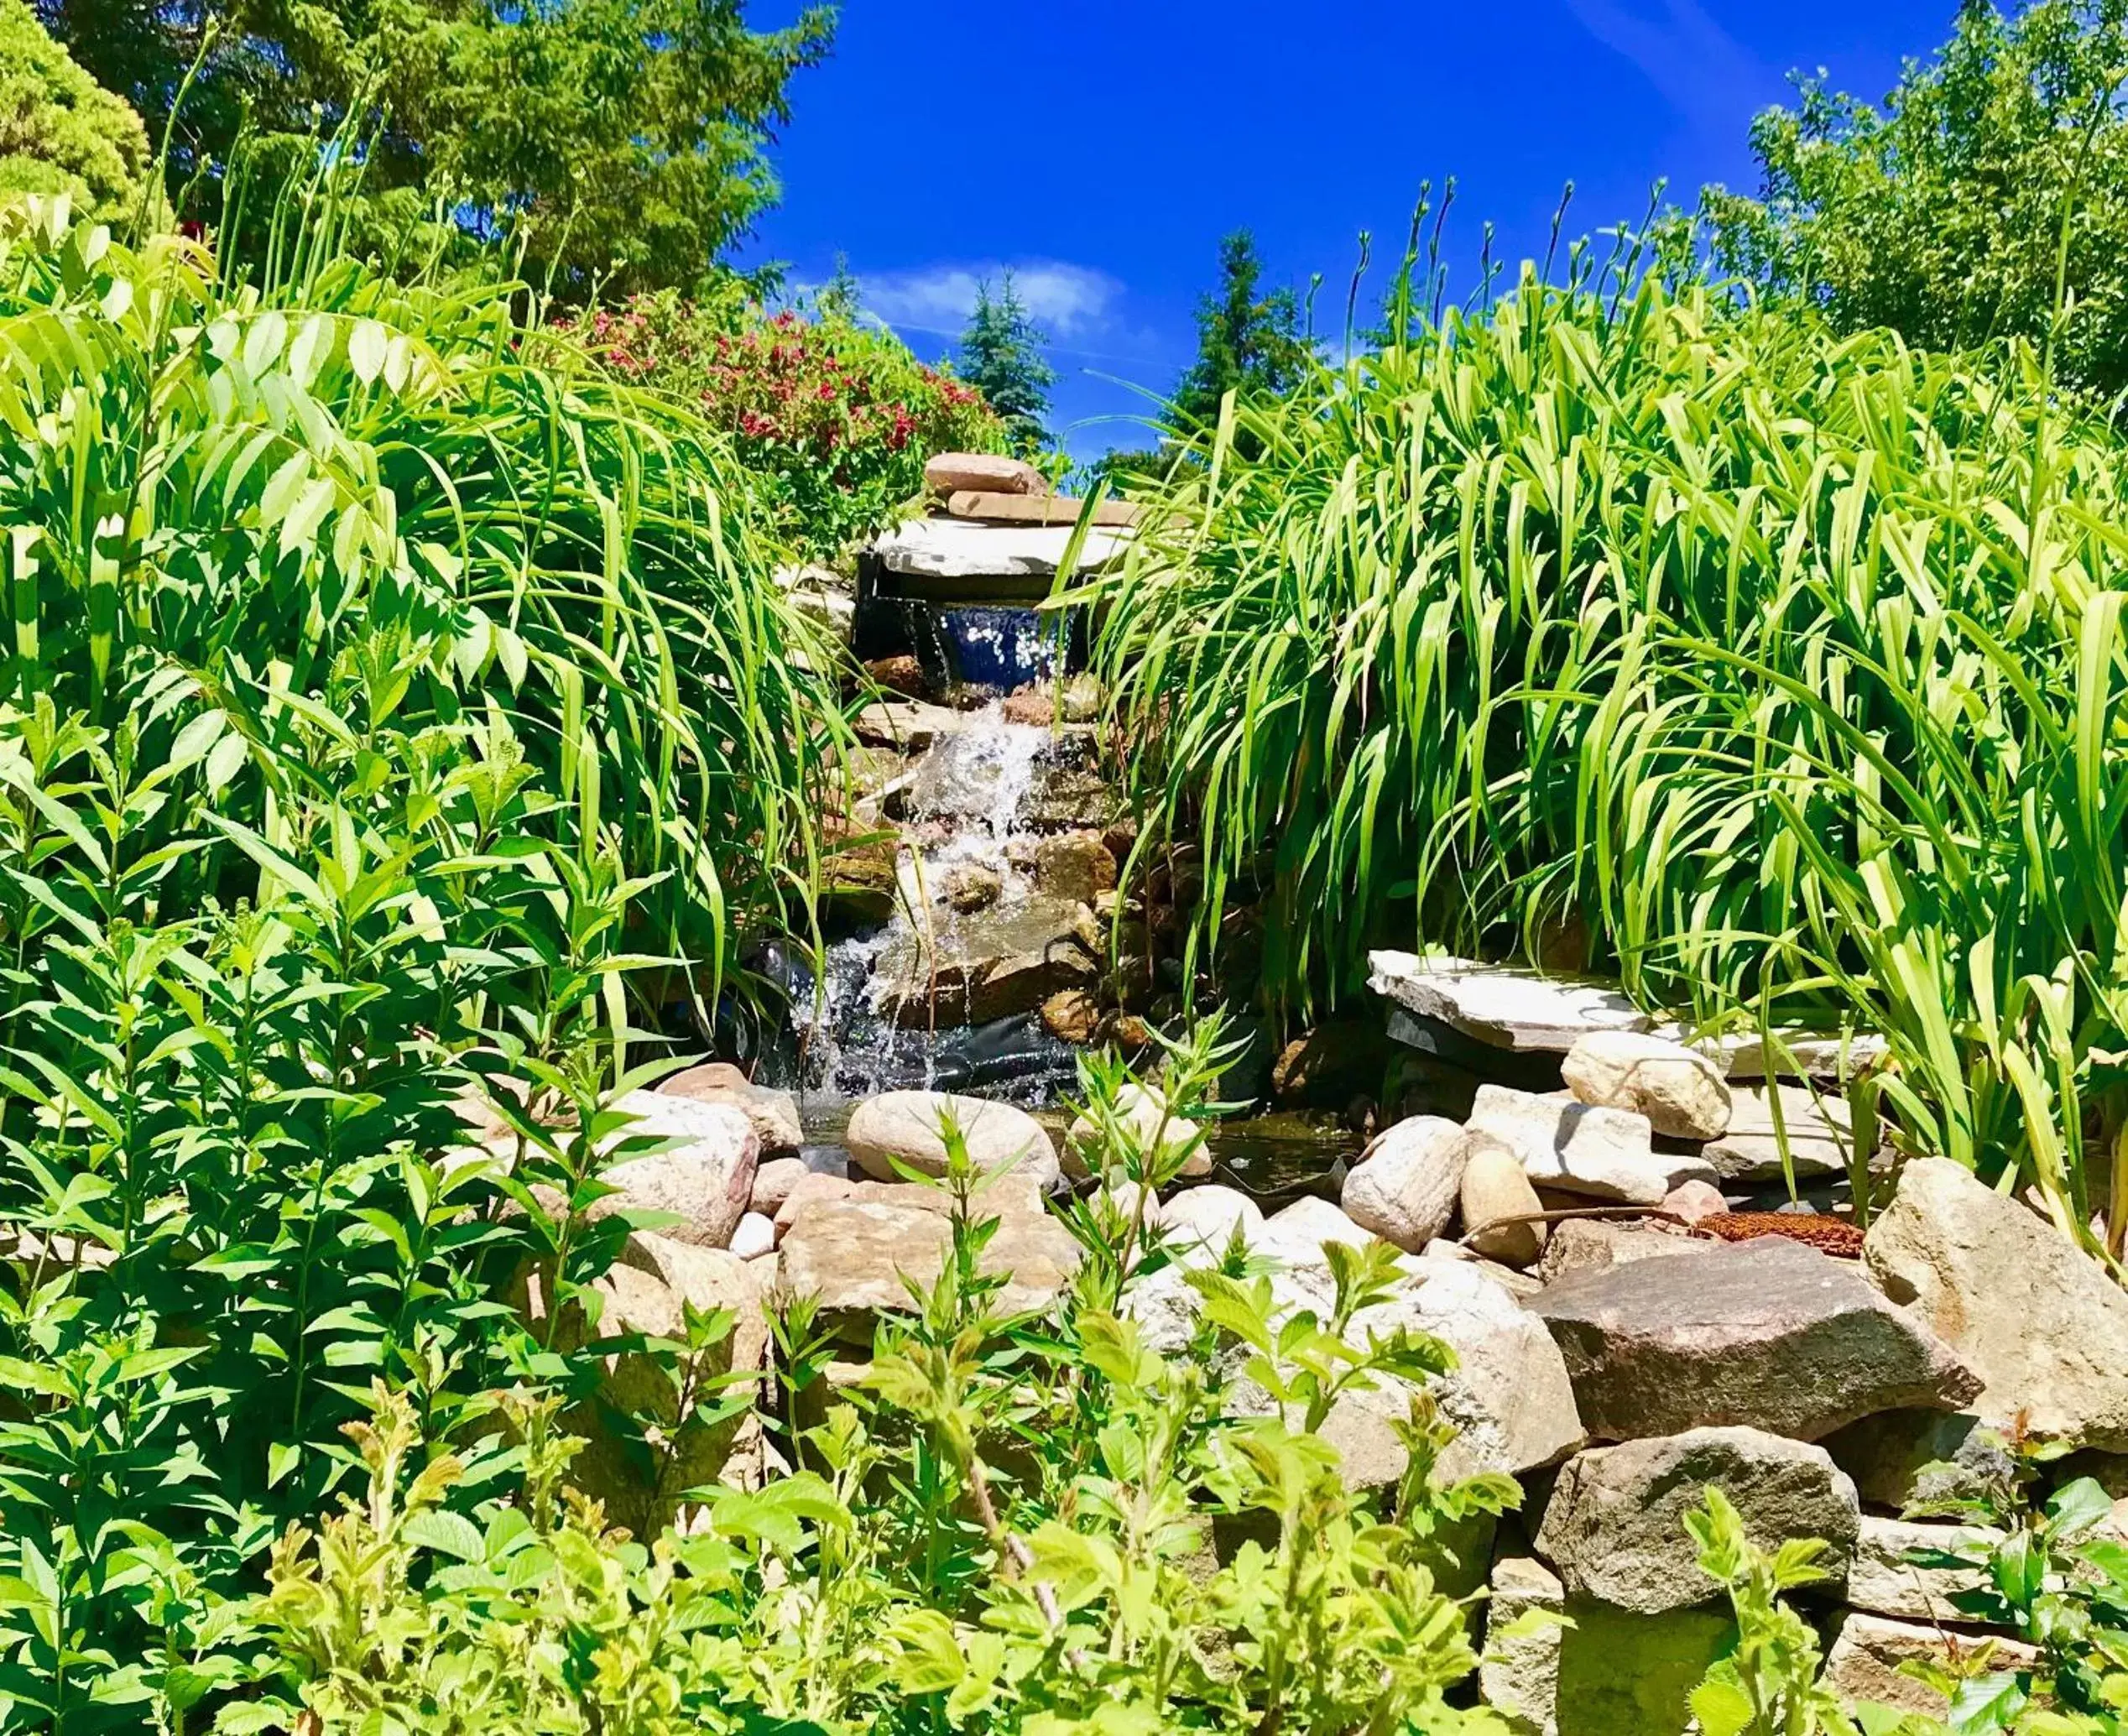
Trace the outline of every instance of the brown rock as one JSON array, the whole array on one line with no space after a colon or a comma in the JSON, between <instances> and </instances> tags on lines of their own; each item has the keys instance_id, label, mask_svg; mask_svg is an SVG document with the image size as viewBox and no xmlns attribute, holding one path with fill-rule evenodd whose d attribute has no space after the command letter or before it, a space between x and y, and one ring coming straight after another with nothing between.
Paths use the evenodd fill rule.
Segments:
<instances>
[{"instance_id":1,"label":"brown rock","mask_svg":"<svg viewBox=\"0 0 2128 1736\"><path fill-rule=\"evenodd\" d=\"M735 1066L714 1062L686 1070L667 1078L660 1087L666 1094L707 1103L722 1103L740 1109L754 1129L764 1155L795 1152L805 1138L795 1099L790 1092L754 1084Z\"/></svg>"},{"instance_id":2,"label":"brown rock","mask_svg":"<svg viewBox=\"0 0 2128 1736\"><path fill-rule=\"evenodd\" d=\"M863 665L864 672L872 683L886 692L907 699L923 701L929 696L930 683L919 659L912 654L904 654L868 661Z\"/></svg>"},{"instance_id":3,"label":"brown rock","mask_svg":"<svg viewBox=\"0 0 2128 1736\"><path fill-rule=\"evenodd\" d=\"M987 909L997 902L1002 889L1000 878L996 871L978 863L959 863L949 870L945 879L945 893L947 903L955 911L967 915Z\"/></svg>"},{"instance_id":4,"label":"brown rock","mask_svg":"<svg viewBox=\"0 0 2128 1736\"><path fill-rule=\"evenodd\" d=\"M1635 1261L1692 1253L1696 1245L1691 1238L1641 1223L1576 1218L1553 1225L1538 1271L1546 1285Z\"/></svg>"},{"instance_id":5,"label":"brown rock","mask_svg":"<svg viewBox=\"0 0 2128 1736\"><path fill-rule=\"evenodd\" d=\"M1036 848L1035 878L1042 893L1090 905L1099 893L1114 889L1117 883L1116 863L1107 849L1098 832L1082 829L1042 839Z\"/></svg>"},{"instance_id":6,"label":"brown rock","mask_svg":"<svg viewBox=\"0 0 2128 1736\"><path fill-rule=\"evenodd\" d=\"M1086 503L1064 496L990 493L967 489L952 493L947 500L947 511L951 517L983 522L1068 526L1077 523ZM1096 526L1128 528L1139 523L1143 508L1129 503L1107 499L1096 505L1088 521Z\"/></svg>"},{"instance_id":7,"label":"brown rock","mask_svg":"<svg viewBox=\"0 0 2128 1736\"><path fill-rule=\"evenodd\" d=\"M1949 1633L1933 1626L1900 1621L1853 1611L1838 1619L1826 1656L1823 1682L1846 1702L1866 1702L1939 1720L1949 1712L1948 1697L1901 1670L1902 1663L1922 1662L1949 1671L1988 1647L1991 1669L2007 1671L2034 1667L2040 1654L2027 1644L1996 1635L1981 1637Z\"/></svg>"},{"instance_id":8,"label":"brown rock","mask_svg":"<svg viewBox=\"0 0 2128 1736\"><path fill-rule=\"evenodd\" d=\"M1048 685L1032 685L1009 694L1002 703L1001 714L1005 722L1048 728L1052 724L1054 717L1053 691Z\"/></svg>"},{"instance_id":9,"label":"brown rock","mask_svg":"<svg viewBox=\"0 0 2128 1736\"><path fill-rule=\"evenodd\" d=\"M1534 1265L1544 1250L1547 1227L1541 1221L1526 1221L1544 1209L1516 1152L1489 1134L1468 1131L1462 1137L1459 1200L1466 1246L1480 1255L1518 1269Z\"/></svg>"},{"instance_id":10,"label":"brown rock","mask_svg":"<svg viewBox=\"0 0 2128 1736\"><path fill-rule=\"evenodd\" d=\"M1045 1028L1060 1040L1082 1046L1092 1045L1100 1035L1103 1015L1098 998L1093 993L1082 988L1068 988L1055 993L1044 1002L1040 1013Z\"/></svg>"},{"instance_id":11,"label":"brown rock","mask_svg":"<svg viewBox=\"0 0 2128 1736\"><path fill-rule=\"evenodd\" d=\"M1979 1379L1938 1337L1877 1295L1855 1268L1783 1239L1765 1239L1614 1267L1552 1285L1530 1303L1561 1343L1586 1426L1597 1437L1623 1441L1710 1426L1742 1425L1812 1441L1859 1417L1901 1406L1955 1410L1979 1391Z\"/></svg>"},{"instance_id":12,"label":"brown rock","mask_svg":"<svg viewBox=\"0 0 2128 1736\"><path fill-rule=\"evenodd\" d=\"M1039 469L1024 461L999 455L950 452L936 455L926 462L925 483L932 493L946 495L968 491L1038 497L1050 493L1050 484Z\"/></svg>"}]
</instances>

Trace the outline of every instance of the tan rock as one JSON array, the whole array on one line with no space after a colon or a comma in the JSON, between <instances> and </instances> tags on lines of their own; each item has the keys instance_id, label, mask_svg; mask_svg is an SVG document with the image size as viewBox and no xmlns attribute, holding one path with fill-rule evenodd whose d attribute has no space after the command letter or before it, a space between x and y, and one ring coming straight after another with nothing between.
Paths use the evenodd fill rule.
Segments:
<instances>
[{"instance_id":1,"label":"tan rock","mask_svg":"<svg viewBox=\"0 0 2128 1736\"><path fill-rule=\"evenodd\" d=\"M1442 1234L1455 1212L1469 1143L1459 1124L1441 1117L1421 1116L1397 1123L1378 1137L1347 1174L1340 1202L1352 1221L1408 1252L1416 1252Z\"/></svg>"},{"instance_id":2,"label":"tan rock","mask_svg":"<svg viewBox=\"0 0 2128 1736\"><path fill-rule=\"evenodd\" d=\"M1730 1092L1719 1066L1692 1049L1645 1032L1604 1030L1578 1037L1562 1063L1562 1077L1573 1095L1583 1103L1636 1112L1646 1117L1655 1133L1688 1139L1708 1140L1726 1132L1730 1120Z\"/></svg>"},{"instance_id":3,"label":"tan rock","mask_svg":"<svg viewBox=\"0 0 2128 1736\"><path fill-rule=\"evenodd\" d=\"M614 1191L592 1204L588 1215L597 1219L622 1209L673 1214L678 1220L658 1233L674 1240L717 1248L726 1246L748 1204L761 1149L747 1113L728 1104L699 1103L662 1092L641 1091L624 1094L614 1106L636 1118L622 1139L645 1135L676 1141L672 1150L611 1163L601 1177Z\"/></svg>"},{"instance_id":4,"label":"tan rock","mask_svg":"<svg viewBox=\"0 0 2128 1736\"><path fill-rule=\"evenodd\" d=\"M957 1128L976 1167L987 1171L1011 1165L1036 1186L1046 1187L1057 1176L1057 1158L1049 1135L1031 1116L1013 1106L977 1097L921 1091L898 1091L872 1097L861 1103L850 1118L844 1141L854 1165L883 1181L897 1180L896 1160L927 1175L943 1175L948 1159L941 1128L949 1122Z\"/></svg>"},{"instance_id":5,"label":"tan rock","mask_svg":"<svg viewBox=\"0 0 2128 1736\"><path fill-rule=\"evenodd\" d=\"M1859 1612L1847 1612L1839 1618L1826 1656L1823 1681L1845 1702L1871 1703L1939 1720L1950 1709L1948 1697L1901 1670L1901 1664L1917 1661L1950 1670L1985 1655L1990 1668L2005 1671L2032 1668L2040 1660L2037 1650L2021 1642L1999 1636L1978 1637Z\"/></svg>"},{"instance_id":6,"label":"tan rock","mask_svg":"<svg viewBox=\"0 0 2128 1736\"><path fill-rule=\"evenodd\" d=\"M1046 894L1073 899L1089 905L1100 893L1114 889L1117 884L1117 865L1097 830L1075 830L1041 839L1035 852L1035 876L1038 887ZM1093 949L1098 952L1106 950L1104 943Z\"/></svg>"},{"instance_id":7,"label":"tan rock","mask_svg":"<svg viewBox=\"0 0 2128 1736\"><path fill-rule=\"evenodd\" d=\"M1171 1112L1157 1092L1141 1084L1124 1085L1117 1097L1117 1132L1123 1142L1113 1149L1101 1150L1102 1128L1085 1113L1074 1118L1067 1134L1062 1160L1066 1174L1077 1177L1117 1168L1129 1161L1171 1163L1179 1156L1182 1161L1176 1179L1192 1180L1210 1175L1213 1163L1202 1123Z\"/></svg>"},{"instance_id":8,"label":"tan rock","mask_svg":"<svg viewBox=\"0 0 2128 1736\"><path fill-rule=\"evenodd\" d=\"M1702 1180L1690 1180L1673 1189L1661 1202L1661 1210L1687 1224L1696 1223L1707 1217L1728 1213L1730 1209L1727 1200L1716 1186Z\"/></svg>"},{"instance_id":9,"label":"tan rock","mask_svg":"<svg viewBox=\"0 0 2128 1736\"><path fill-rule=\"evenodd\" d=\"M963 489L948 496L946 510L951 517L989 523L1070 525L1077 523L1086 503L1064 496L991 493ZM1130 503L1107 499L1095 506L1088 521L1096 526L1129 529L1139 522L1144 509Z\"/></svg>"},{"instance_id":10,"label":"tan rock","mask_svg":"<svg viewBox=\"0 0 2128 1736\"><path fill-rule=\"evenodd\" d=\"M999 455L949 452L939 454L928 460L925 467L926 486L934 493L948 496L959 492L994 493L1026 497L1046 496L1050 492L1048 482L1039 469L1024 461Z\"/></svg>"},{"instance_id":11,"label":"tan rock","mask_svg":"<svg viewBox=\"0 0 2128 1736\"><path fill-rule=\"evenodd\" d=\"M1699 1245L1693 1239L1640 1223L1574 1218L1552 1225L1538 1270L1546 1285L1559 1282L1583 1273L1606 1269L1614 1265L1693 1252Z\"/></svg>"},{"instance_id":12,"label":"tan rock","mask_svg":"<svg viewBox=\"0 0 2128 1736\"><path fill-rule=\"evenodd\" d=\"M677 1072L664 1081L660 1089L666 1094L708 1103L723 1103L740 1109L753 1126L764 1155L793 1152L804 1142L803 1127L795 1099L790 1092L753 1083L739 1068L726 1063L711 1063Z\"/></svg>"},{"instance_id":13,"label":"tan rock","mask_svg":"<svg viewBox=\"0 0 2128 1736\"><path fill-rule=\"evenodd\" d=\"M1483 1256L1519 1269L1535 1264L1543 1253L1547 1227L1541 1222L1509 1222L1501 1220L1527 1217L1544 1210L1515 1151L1488 1134L1467 1133L1463 1136L1459 1196L1465 1245Z\"/></svg>"},{"instance_id":14,"label":"tan rock","mask_svg":"<svg viewBox=\"0 0 2128 1736\"><path fill-rule=\"evenodd\" d=\"M955 911L968 914L986 909L996 903L1002 889L999 875L994 870L976 863L962 863L952 868L945 878L945 893L947 903Z\"/></svg>"},{"instance_id":15,"label":"tan rock","mask_svg":"<svg viewBox=\"0 0 2128 1736\"><path fill-rule=\"evenodd\" d=\"M1090 990L1074 988L1058 991L1042 1004L1040 1014L1045 1029L1059 1040L1082 1047L1098 1041L1104 1017L1098 997Z\"/></svg>"}]
</instances>

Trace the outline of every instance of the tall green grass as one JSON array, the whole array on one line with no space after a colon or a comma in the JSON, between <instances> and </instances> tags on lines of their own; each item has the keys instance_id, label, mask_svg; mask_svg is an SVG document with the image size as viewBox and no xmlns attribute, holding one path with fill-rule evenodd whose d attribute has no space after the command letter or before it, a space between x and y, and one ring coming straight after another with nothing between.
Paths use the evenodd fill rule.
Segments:
<instances>
[{"instance_id":1,"label":"tall green grass","mask_svg":"<svg viewBox=\"0 0 2128 1736\"><path fill-rule=\"evenodd\" d=\"M2113 429L2058 400L2029 352L1954 358L1912 352L1885 334L1846 338L1660 279L1550 288L1527 272L1515 293L1482 311L1402 321L1380 350L1318 373L1283 402L1238 406L1197 436L1160 502L1172 519L1090 590L1107 613L1097 654L1125 725L1145 747L1140 792L1155 821L1141 848L1187 832L1204 843L1203 950L1236 899L1265 900L1267 993L1298 1012L1353 991L1369 946L1425 941L1499 954L1585 925L1594 967L1617 970L1635 996L1710 1026L1747 1021L1881 1031L1891 1052L1862 1095L1906 1144L2039 1184L2063 1228L2082 1235L2107 1207L2118 1254L2128 1185L2118 1155L2128 1023L2128 635L2122 621L2128 451Z\"/></svg>"},{"instance_id":2,"label":"tall green grass","mask_svg":"<svg viewBox=\"0 0 2128 1736\"><path fill-rule=\"evenodd\" d=\"M173 837L202 809L257 828L277 845L291 790L320 754L358 760L379 707L415 728L495 722L546 797L541 826L587 859L609 843L628 873L659 878L640 902L657 943L717 976L745 928L797 918L813 858L809 796L836 714L807 666L806 631L768 577L774 560L727 447L685 411L605 378L571 342L524 319L527 292L502 280L400 280L340 251L330 174L289 198L258 282L243 282L202 243L162 233L129 250L49 203L0 212L0 498L10 623L0 644L0 704L44 698L95 725L127 721L137 756L175 759L164 828ZM223 857L180 864L167 884L175 909L228 890Z\"/></svg>"}]
</instances>

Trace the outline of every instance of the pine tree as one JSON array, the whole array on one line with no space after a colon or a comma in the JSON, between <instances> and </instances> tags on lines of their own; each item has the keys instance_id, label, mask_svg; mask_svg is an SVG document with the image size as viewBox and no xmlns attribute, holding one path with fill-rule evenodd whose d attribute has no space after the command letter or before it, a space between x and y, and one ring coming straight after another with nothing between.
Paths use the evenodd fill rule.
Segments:
<instances>
[{"instance_id":1,"label":"pine tree","mask_svg":"<svg viewBox=\"0 0 2128 1736\"><path fill-rule=\"evenodd\" d=\"M1187 429L1215 421L1223 395L1230 390L1276 395L1291 390L1301 380L1309 358L1298 300L1290 287L1260 293L1264 267L1249 231L1241 229L1223 237L1219 246L1220 284L1200 300L1197 315L1200 353L1177 383L1171 401L1176 425Z\"/></svg>"},{"instance_id":2,"label":"pine tree","mask_svg":"<svg viewBox=\"0 0 2128 1736\"><path fill-rule=\"evenodd\" d=\"M817 306L821 315L845 320L855 320L861 309L859 282L850 268L847 254L837 251L832 276L817 295Z\"/></svg>"},{"instance_id":3,"label":"pine tree","mask_svg":"<svg viewBox=\"0 0 2128 1736\"><path fill-rule=\"evenodd\" d=\"M1050 391L1058 377L1042 358L1046 340L1019 298L1009 271L1004 273L994 296L987 280L978 284L976 304L961 341L957 371L964 382L977 388L1004 422L1012 444L1024 456L1041 451L1049 442L1046 424L1050 407Z\"/></svg>"}]
</instances>

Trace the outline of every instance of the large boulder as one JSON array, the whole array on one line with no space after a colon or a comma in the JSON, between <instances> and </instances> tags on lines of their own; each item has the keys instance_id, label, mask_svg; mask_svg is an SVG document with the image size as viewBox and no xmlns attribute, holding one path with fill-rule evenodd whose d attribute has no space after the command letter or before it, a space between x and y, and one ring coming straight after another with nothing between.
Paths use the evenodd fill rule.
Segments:
<instances>
[{"instance_id":1,"label":"large boulder","mask_svg":"<svg viewBox=\"0 0 2128 1736\"><path fill-rule=\"evenodd\" d=\"M628 1238L615 1265L591 1285L600 1306L595 1330L580 1301L565 1303L559 1320L550 1322L550 1273L540 1266L520 1274L512 1299L533 1334L566 1353L600 1341L652 1340L668 1347L662 1356L651 1348L618 1349L602 1357L597 1396L565 1412L562 1424L587 1443L570 1463L571 1483L602 1502L610 1518L640 1535L654 1535L679 1515L686 1492L717 1481L739 1436L741 1419L718 1415L726 1377L764 1368L768 1336L761 1308L762 1275L747 1262L722 1249L696 1246L639 1231ZM699 1348L688 1345L688 1306L702 1312L730 1310L735 1326L724 1337ZM676 1384L669 1358L675 1358L685 1381ZM703 1395L691 1405L681 1397L686 1391Z\"/></svg>"},{"instance_id":2,"label":"large boulder","mask_svg":"<svg viewBox=\"0 0 2128 1736\"><path fill-rule=\"evenodd\" d=\"M1486 1471L1520 1475L1558 1463L1586 1441L1563 1360L1541 1322L1475 1266L1453 1261L1425 1260L1406 1264L1414 1274L1388 1301L1356 1314L1348 1337L1355 1344L1391 1339L1400 1330L1439 1338L1456 1353L1457 1368L1428 1383L1446 1419L1459 1431L1443 1454L1438 1473L1448 1480ZM1403 1475L1408 1456L1392 1425L1408 1417L1412 1389L1401 1379L1383 1376L1374 1390L1346 1395L1333 1407L1322 1432L1343 1453L1347 1480L1357 1488L1394 1483Z\"/></svg>"},{"instance_id":3,"label":"large boulder","mask_svg":"<svg viewBox=\"0 0 2128 1736\"><path fill-rule=\"evenodd\" d=\"M1181 1190L1160 1207L1157 1221L1183 1264L1213 1264L1224 1254L1239 1230L1245 1246L1260 1239L1266 1221L1256 1202L1237 1190L1222 1186L1202 1186Z\"/></svg>"},{"instance_id":4,"label":"large boulder","mask_svg":"<svg viewBox=\"0 0 2128 1736\"><path fill-rule=\"evenodd\" d=\"M1353 1222L1407 1252L1417 1252L1445 1232L1456 1211L1467 1146L1462 1126L1442 1117L1421 1115L1395 1123L1371 1143L1360 1162L1348 1170L1340 1195L1343 1209Z\"/></svg>"},{"instance_id":5,"label":"large boulder","mask_svg":"<svg viewBox=\"0 0 2128 1736\"><path fill-rule=\"evenodd\" d=\"M754 1084L739 1068L728 1063L712 1062L681 1071L666 1079L660 1087L665 1093L698 1102L730 1105L744 1113L757 1134L764 1157L794 1155L805 1139L796 1100L790 1092Z\"/></svg>"},{"instance_id":6,"label":"large boulder","mask_svg":"<svg viewBox=\"0 0 2128 1736\"><path fill-rule=\"evenodd\" d=\"M1650 1033L1626 1030L1593 1031L1577 1040L1562 1065L1562 1078L1575 1097L1585 1104L1634 1111L1646 1117L1656 1134L1689 1139L1708 1140L1726 1132L1730 1121L1730 1093L1719 1066L1699 1051Z\"/></svg>"},{"instance_id":7,"label":"large boulder","mask_svg":"<svg viewBox=\"0 0 2128 1736\"><path fill-rule=\"evenodd\" d=\"M1873 1280L1895 1301L1909 1306L1973 1368L1984 1385L1973 1409L1998 1426L2018 1416L2032 1437L2070 1447L2128 1452L2128 1295L2100 1266L2038 1216L1946 1159L1924 1159L1906 1165L1891 1202L1870 1227L1864 1259Z\"/></svg>"},{"instance_id":8,"label":"large boulder","mask_svg":"<svg viewBox=\"0 0 2128 1736\"><path fill-rule=\"evenodd\" d=\"M1732 1624L1726 1612L1694 1608L1645 1617L1567 1595L1558 1577L1534 1558L1506 1556L1494 1563L1487 1613L1487 1640L1479 1674L1480 1698L1505 1719L1515 1736L1682 1736L1699 1728L1691 1713L1690 1695L1731 1639ZM1525 1624L1522 1619L1533 1613L1561 1618Z\"/></svg>"},{"instance_id":9,"label":"large boulder","mask_svg":"<svg viewBox=\"0 0 2128 1736\"><path fill-rule=\"evenodd\" d=\"M821 1317L848 1336L869 1341L874 1319L880 1313L909 1313L915 1308L905 1279L927 1286L938 1280L951 1240L951 1217L913 1196L933 1194L935 1190L905 1186L858 1196L820 1200L804 1210L785 1232L780 1249L780 1281L791 1293L817 1296ZM1008 1279L994 1305L1006 1312L1037 1312L1049 1308L1078 1265L1081 1249L1066 1229L1040 1208L1007 1205L999 1216L999 1228L982 1251L979 1271Z\"/></svg>"},{"instance_id":10,"label":"large boulder","mask_svg":"<svg viewBox=\"0 0 2128 1736\"><path fill-rule=\"evenodd\" d=\"M887 1182L900 1179L895 1160L925 1175L943 1176L948 1158L942 1128L949 1121L957 1128L977 1169L987 1171L1013 1166L1015 1174L1045 1190L1057 1180L1060 1165L1049 1134L1031 1115L1010 1105L973 1097L917 1090L885 1092L861 1103L850 1118L844 1140L853 1162L868 1175Z\"/></svg>"},{"instance_id":11,"label":"large boulder","mask_svg":"<svg viewBox=\"0 0 2128 1736\"><path fill-rule=\"evenodd\" d=\"M1703 1428L1583 1452L1562 1466L1536 1541L1537 1551L1553 1565L1570 1593L1648 1616L1718 1601L1721 1587L1697 1565L1697 1545L1685 1525L1686 1515L1703 1506L1708 1487L1719 1488L1734 1504L1754 1545L1770 1551L1788 1539L1818 1538L1829 1546L1818 1564L1828 1576L1816 1589L1836 1594L1854 1558L1859 1507L1854 1486L1823 1448L1744 1427Z\"/></svg>"},{"instance_id":12,"label":"large boulder","mask_svg":"<svg viewBox=\"0 0 2128 1736\"><path fill-rule=\"evenodd\" d=\"M1291 1266L1321 1268L1326 1263L1323 1245L1334 1242L1360 1248L1376 1238L1337 1206L1315 1196L1303 1196L1268 1217L1250 1244L1251 1251Z\"/></svg>"},{"instance_id":13,"label":"large boulder","mask_svg":"<svg viewBox=\"0 0 2128 1736\"><path fill-rule=\"evenodd\" d=\"M1698 1157L1654 1151L1648 1118L1633 1111L1591 1106L1562 1095L1541 1094L1488 1083L1479 1088L1467 1125L1470 1131L1489 1134L1515 1150L1530 1179L1537 1185L1598 1199L1654 1207L1685 1180L1713 1180L1713 1170Z\"/></svg>"},{"instance_id":14,"label":"large boulder","mask_svg":"<svg viewBox=\"0 0 2128 1736\"><path fill-rule=\"evenodd\" d=\"M1933 1333L1879 1295L1855 1267L1784 1238L1769 1237L1614 1267L1550 1286L1529 1305L1546 1320L1565 1356L1584 1423L1599 1439L1628 1440L1711 1426L1742 1425L1810 1441L1873 1412L1899 1407L1956 1409L1979 1390L1979 1379Z\"/></svg>"},{"instance_id":15,"label":"large boulder","mask_svg":"<svg viewBox=\"0 0 2128 1736\"><path fill-rule=\"evenodd\" d=\"M1211 1174L1212 1161L1203 1123L1174 1113L1156 1090L1135 1083L1122 1087L1116 1101L1117 1119L1136 1142L1141 1159L1181 1160L1180 1178L1197 1179ZM1090 1114L1082 1113L1074 1119L1067 1133L1062 1162L1065 1173L1077 1179L1121 1162L1123 1153L1101 1150L1101 1128Z\"/></svg>"},{"instance_id":16,"label":"large boulder","mask_svg":"<svg viewBox=\"0 0 2128 1736\"><path fill-rule=\"evenodd\" d=\"M614 1191L592 1205L590 1215L597 1218L622 1210L673 1214L680 1222L660 1228L659 1234L684 1243L720 1248L726 1246L748 1206L760 1152L760 1142L746 1113L729 1104L699 1103L660 1092L639 1091L624 1094L613 1107L634 1117L629 1135L649 1134L675 1142L670 1150L611 1164L600 1177Z\"/></svg>"},{"instance_id":17,"label":"large boulder","mask_svg":"<svg viewBox=\"0 0 2128 1736\"><path fill-rule=\"evenodd\" d=\"M1818 1092L1801 1084L1732 1084L1728 1128L1703 1148L1702 1155L1724 1181L1765 1183L1784 1180L1792 1170L1799 1181L1847 1171L1852 1146L1851 1115L1844 1097ZM1788 1168L1783 1167L1784 1141Z\"/></svg>"}]
</instances>

